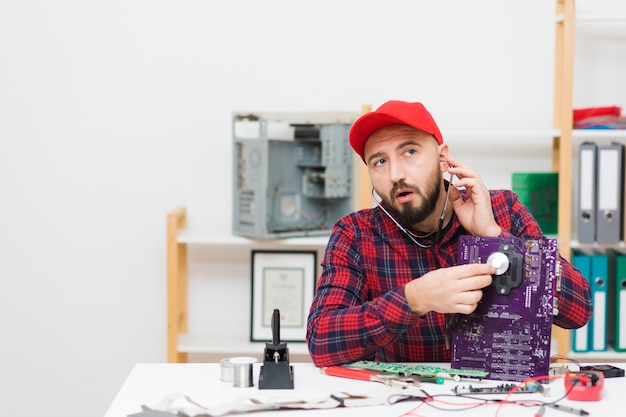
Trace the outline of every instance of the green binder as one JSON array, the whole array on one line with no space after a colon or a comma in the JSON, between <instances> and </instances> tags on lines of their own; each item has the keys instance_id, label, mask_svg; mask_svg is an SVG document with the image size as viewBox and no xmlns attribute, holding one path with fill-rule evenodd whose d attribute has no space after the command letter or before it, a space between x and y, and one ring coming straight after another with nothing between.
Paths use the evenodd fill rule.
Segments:
<instances>
[{"instance_id":1,"label":"green binder","mask_svg":"<svg viewBox=\"0 0 626 417\"><path fill-rule=\"evenodd\" d=\"M616 249L612 248L607 250L611 260L610 267L609 296L609 325L611 340L614 350L618 352L626 352L626 252L622 249Z\"/></svg>"},{"instance_id":2,"label":"green binder","mask_svg":"<svg viewBox=\"0 0 626 417\"><path fill-rule=\"evenodd\" d=\"M558 232L558 173L552 172L532 172L527 173L512 173L512 189L518 196L519 201L526 206L537 221L544 234L549 235L556 235Z\"/></svg>"},{"instance_id":3,"label":"green binder","mask_svg":"<svg viewBox=\"0 0 626 417\"><path fill-rule=\"evenodd\" d=\"M591 327L593 323L591 320L589 322L580 328L571 331L571 350L575 352L588 352L590 349L592 332ZM587 281L591 281L591 255L578 249L574 248L572 251L573 258L572 259L572 265L579 270Z\"/></svg>"}]
</instances>

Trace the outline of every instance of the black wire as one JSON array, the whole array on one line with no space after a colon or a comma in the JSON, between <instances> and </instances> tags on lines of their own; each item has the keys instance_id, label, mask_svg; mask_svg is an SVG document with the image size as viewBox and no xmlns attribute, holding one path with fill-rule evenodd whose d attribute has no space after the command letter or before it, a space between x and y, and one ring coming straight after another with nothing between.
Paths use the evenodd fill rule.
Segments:
<instances>
[{"instance_id":1,"label":"black wire","mask_svg":"<svg viewBox=\"0 0 626 417\"><path fill-rule=\"evenodd\" d=\"M485 405L501 403L508 404L517 405L525 407L533 407L550 404L546 402L525 399L521 400L486 399L473 396L465 395L440 394L423 396L413 395L396 394L388 397L388 403L392 405L400 402L409 401L421 401L432 408L443 411L464 411L485 406ZM429 401L427 401L443 397L450 397L467 399L476 401L479 403L458 408L445 407L438 406ZM395 397L401 397L395 401Z\"/></svg>"},{"instance_id":2,"label":"black wire","mask_svg":"<svg viewBox=\"0 0 626 417\"><path fill-rule=\"evenodd\" d=\"M398 403L408 401L424 401L429 397L418 396L414 395L400 394L395 394L390 396L387 400L388 404L392 405Z\"/></svg>"},{"instance_id":3,"label":"black wire","mask_svg":"<svg viewBox=\"0 0 626 417\"><path fill-rule=\"evenodd\" d=\"M445 345L447 350L450 350L452 339L451 341L452 335L453 323L457 317L457 313L446 313L445 315L444 313L445 323L445 335L444 333L445 341Z\"/></svg>"},{"instance_id":4,"label":"black wire","mask_svg":"<svg viewBox=\"0 0 626 417\"><path fill-rule=\"evenodd\" d=\"M338 407L345 407L345 404L344 399L334 395L330 395L330 398L340 403Z\"/></svg>"},{"instance_id":5,"label":"black wire","mask_svg":"<svg viewBox=\"0 0 626 417\"><path fill-rule=\"evenodd\" d=\"M423 401L429 406L436 409L446 411L463 411L484 406L493 403L500 403L516 405L527 407L550 406L558 403L566 398L569 393L573 390L574 386L573 386L560 397L553 401L547 401L523 399L517 400L491 399L487 399L469 395L463 395L441 394L431 395L422 390L422 392L427 396L416 396L399 394L389 397L388 403L393 404L404 401ZM477 401L481 404L479 404L455 409L437 406L428 401L433 399L444 397L462 398ZM392 403L391 398L396 397L405 397Z\"/></svg>"}]
</instances>

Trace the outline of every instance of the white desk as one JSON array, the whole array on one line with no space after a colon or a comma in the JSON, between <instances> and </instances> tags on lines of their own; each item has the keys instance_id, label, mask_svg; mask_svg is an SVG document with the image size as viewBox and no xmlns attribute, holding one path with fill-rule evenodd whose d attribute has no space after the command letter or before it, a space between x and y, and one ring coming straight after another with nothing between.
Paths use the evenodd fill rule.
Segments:
<instances>
[{"instance_id":1,"label":"white desk","mask_svg":"<svg viewBox=\"0 0 626 417\"><path fill-rule=\"evenodd\" d=\"M243 395L263 400L279 396L286 397L317 398L340 392L360 393L366 394L385 387L381 383L355 380L324 375L311 363L294 363L294 390L258 390L258 377L261 363L255 364L253 370L253 388L235 388L232 383L220 381L220 363L186 363L181 364L137 364L132 370L104 417L123 417L140 412L142 404L152 407L172 393L182 393L206 407L229 402ZM310 417L351 415L368 416L399 416L422 404L415 415L426 416L517 416L532 417L539 407L525 407L517 405L488 405L458 412L437 410L425 403L407 401L392 405L366 406L355 408L336 408L328 410L289 410L265 411L253 413L255 417L286 417L303 414ZM593 416L619 415L622 408L626 384L626 378L606 378L601 401L586 402L563 400L558 403L587 411ZM447 378L443 385L421 383L422 387L431 395L443 393L450 394L455 386L496 386L502 381L488 381L465 380L458 382ZM515 394L508 396L510 400L525 399L550 402L560 398L564 392L563 379L555 379L549 384L550 396L546 397L540 394ZM544 417L565 417L574 415L546 407ZM447 401L468 402L460 397L447 397ZM505 395L479 395L480 398L503 398ZM410 388L412 393L419 394L417 388ZM449 364L439 365L444 368L449 368ZM451 407L456 410L460 407Z\"/></svg>"}]
</instances>

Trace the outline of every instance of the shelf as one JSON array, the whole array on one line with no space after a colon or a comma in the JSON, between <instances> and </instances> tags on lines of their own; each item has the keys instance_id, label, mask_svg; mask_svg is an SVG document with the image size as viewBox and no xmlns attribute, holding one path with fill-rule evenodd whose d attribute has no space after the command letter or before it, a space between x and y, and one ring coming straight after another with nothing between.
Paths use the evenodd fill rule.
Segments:
<instances>
[{"instance_id":1,"label":"shelf","mask_svg":"<svg viewBox=\"0 0 626 417\"><path fill-rule=\"evenodd\" d=\"M482 138L487 141L491 139L498 139L503 137L507 137L529 139L535 139L539 141L543 141L550 138L555 137L560 135L560 129L549 128L551 129L544 129L526 130L522 129L492 130L487 129L479 130L454 130L446 131L445 134L446 138Z\"/></svg>"},{"instance_id":2,"label":"shelf","mask_svg":"<svg viewBox=\"0 0 626 417\"><path fill-rule=\"evenodd\" d=\"M443 132L446 142L454 145L455 149L459 147L475 148L476 147L493 149L495 147L503 150L509 153L514 152L519 148L524 149L551 146L553 138L560 136L560 129L546 129L526 130L522 129L492 130L488 129L466 130L451 130Z\"/></svg>"},{"instance_id":3,"label":"shelf","mask_svg":"<svg viewBox=\"0 0 626 417\"><path fill-rule=\"evenodd\" d=\"M587 352L571 352L569 356L570 358L580 362L584 362L588 363L593 362L615 362L619 358L623 357L624 353L622 352L617 352L612 349L608 349L607 351Z\"/></svg>"},{"instance_id":4,"label":"shelf","mask_svg":"<svg viewBox=\"0 0 626 417\"><path fill-rule=\"evenodd\" d=\"M578 139L626 139L626 129L574 129L572 132L572 137Z\"/></svg>"},{"instance_id":5,"label":"shelf","mask_svg":"<svg viewBox=\"0 0 626 417\"><path fill-rule=\"evenodd\" d=\"M308 112L306 114L299 112L262 112L238 111L233 113L233 120L237 122L252 123L262 121L266 121L275 123L298 124L316 124L353 123L360 114L358 113L347 111Z\"/></svg>"},{"instance_id":6,"label":"shelf","mask_svg":"<svg viewBox=\"0 0 626 417\"><path fill-rule=\"evenodd\" d=\"M329 239L329 235L302 237L296 237L280 239L255 239L230 235L215 235L208 232L202 232L186 230L178 230L177 239L177 243L206 245L229 246L235 246L245 248L259 247L261 246L265 248L270 247L284 248L287 247L325 247Z\"/></svg>"},{"instance_id":7,"label":"shelf","mask_svg":"<svg viewBox=\"0 0 626 417\"><path fill-rule=\"evenodd\" d=\"M263 354L265 346L265 342L252 342L245 340L238 336L230 335L211 335L189 334L179 334L178 339L178 351L189 353L226 353L229 355L247 355L253 353ZM308 349L305 342L287 342L290 354L308 355Z\"/></svg>"},{"instance_id":8,"label":"shelf","mask_svg":"<svg viewBox=\"0 0 626 417\"><path fill-rule=\"evenodd\" d=\"M622 14L611 15L605 14L593 14L577 13L575 17L575 22L583 24L586 23L597 23L602 24L611 23L626 24L626 15ZM565 14L556 14L556 23L565 21Z\"/></svg>"},{"instance_id":9,"label":"shelf","mask_svg":"<svg viewBox=\"0 0 626 417\"><path fill-rule=\"evenodd\" d=\"M609 248L617 248L621 249L626 248L626 245L624 241L621 241L617 243L610 243L590 242L586 242L582 243L576 240L570 240L570 244L572 248L585 249L596 249L603 250Z\"/></svg>"},{"instance_id":10,"label":"shelf","mask_svg":"<svg viewBox=\"0 0 626 417\"><path fill-rule=\"evenodd\" d=\"M599 23L603 24L608 23L617 23L626 25L626 15L622 14L611 15L599 14L585 14L579 13L576 17L576 23Z\"/></svg>"}]
</instances>

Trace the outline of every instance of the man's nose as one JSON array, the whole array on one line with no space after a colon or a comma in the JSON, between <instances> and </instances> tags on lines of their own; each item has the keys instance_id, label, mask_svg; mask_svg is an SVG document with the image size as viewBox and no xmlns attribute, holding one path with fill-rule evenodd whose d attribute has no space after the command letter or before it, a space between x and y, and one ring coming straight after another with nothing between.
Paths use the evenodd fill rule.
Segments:
<instances>
[{"instance_id":1,"label":"man's nose","mask_svg":"<svg viewBox=\"0 0 626 417\"><path fill-rule=\"evenodd\" d=\"M405 171L401 164L392 162L389 163L390 180L395 183L406 180L405 179Z\"/></svg>"}]
</instances>

